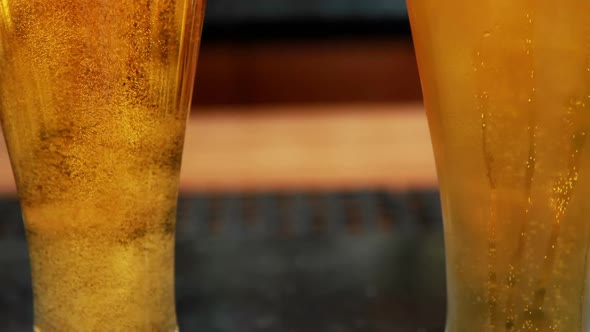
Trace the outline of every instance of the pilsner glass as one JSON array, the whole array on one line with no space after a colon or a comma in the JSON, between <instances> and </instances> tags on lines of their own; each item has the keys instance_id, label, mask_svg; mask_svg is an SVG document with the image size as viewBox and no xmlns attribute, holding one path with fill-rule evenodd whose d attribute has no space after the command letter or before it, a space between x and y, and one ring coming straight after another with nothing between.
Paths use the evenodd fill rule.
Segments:
<instances>
[{"instance_id":1,"label":"pilsner glass","mask_svg":"<svg viewBox=\"0 0 590 332\"><path fill-rule=\"evenodd\" d=\"M547 331L577 332L585 330L588 247L590 243L590 149L588 140L590 125L590 0L407 0L440 183L445 226L448 284L447 332L504 331Z\"/></svg>"},{"instance_id":2,"label":"pilsner glass","mask_svg":"<svg viewBox=\"0 0 590 332\"><path fill-rule=\"evenodd\" d=\"M204 10L204 0L1 0L0 5L0 117L12 164L24 217L33 277L35 331L173 331L177 330L174 294L174 234L178 183L186 120L191 97Z\"/></svg>"}]
</instances>

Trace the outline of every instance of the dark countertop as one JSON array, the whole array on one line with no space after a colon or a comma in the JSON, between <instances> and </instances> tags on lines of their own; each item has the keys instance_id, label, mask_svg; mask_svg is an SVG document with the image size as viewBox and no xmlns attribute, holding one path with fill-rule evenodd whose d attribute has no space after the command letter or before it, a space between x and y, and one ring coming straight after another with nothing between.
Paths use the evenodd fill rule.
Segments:
<instances>
[{"instance_id":1,"label":"dark countertop","mask_svg":"<svg viewBox=\"0 0 590 332\"><path fill-rule=\"evenodd\" d=\"M177 244L177 306L180 327L182 332L248 332L252 331L299 332L443 331L445 303L444 259L441 220L436 191L393 192L368 190L351 192L277 193L259 194L242 193L185 195L180 199ZM28 258L18 206L14 199L2 199L0 204L0 325L4 331L30 331L32 311Z\"/></svg>"}]
</instances>

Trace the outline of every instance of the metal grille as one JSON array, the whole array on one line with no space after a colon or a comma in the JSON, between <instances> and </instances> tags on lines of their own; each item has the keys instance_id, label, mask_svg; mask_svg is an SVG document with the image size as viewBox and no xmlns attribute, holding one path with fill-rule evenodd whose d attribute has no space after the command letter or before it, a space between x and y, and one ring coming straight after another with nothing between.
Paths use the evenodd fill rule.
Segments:
<instances>
[{"instance_id":1,"label":"metal grille","mask_svg":"<svg viewBox=\"0 0 590 332\"><path fill-rule=\"evenodd\" d=\"M209 194L199 194L181 197L179 201L177 235L178 242L203 237L220 236L271 237L275 236L302 237L314 235L355 234L392 232L396 229L407 231L415 227L430 228L441 228L441 211L437 191L420 191L403 193L367 190L355 192L303 193L268 193L254 194L242 193L213 195Z\"/></svg>"}]
</instances>

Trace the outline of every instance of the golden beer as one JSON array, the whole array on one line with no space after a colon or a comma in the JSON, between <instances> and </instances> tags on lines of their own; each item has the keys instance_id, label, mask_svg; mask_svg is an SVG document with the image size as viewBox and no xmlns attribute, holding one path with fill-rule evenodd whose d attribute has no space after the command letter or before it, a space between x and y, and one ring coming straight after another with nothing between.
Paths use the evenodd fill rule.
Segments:
<instances>
[{"instance_id":1,"label":"golden beer","mask_svg":"<svg viewBox=\"0 0 590 332\"><path fill-rule=\"evenodd\" d=\"M585 331L585 320L590 218L590 60L590 0L408 0L408 5L439 176L445 222L449 303L447 332L524 331Z\"/></svg>"},{"instance_id":2,"label":"golden beer","mask_svg":"<svg viewBox=\"0 0 590 332\"><path fill-rule=\"evenodd\" d=\"M174 241L176 201L187 111L189 107L203 16L204 0L124 0L102 1L74 0L2 0L0 4L0 118L12 162L24 216L32 266L36 331L177 331L174 294Z\"/></svg>"}]
</instances>

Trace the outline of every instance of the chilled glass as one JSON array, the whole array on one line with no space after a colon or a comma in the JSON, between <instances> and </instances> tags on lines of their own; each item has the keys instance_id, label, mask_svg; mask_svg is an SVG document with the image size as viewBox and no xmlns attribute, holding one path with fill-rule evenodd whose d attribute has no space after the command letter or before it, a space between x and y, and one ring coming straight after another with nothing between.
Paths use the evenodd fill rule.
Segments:
<instances>
[{"instance_id":1,"label":"chilled glass","mask_svg":"<svg viewBox=\"0 0 590 332\"><path fill-rule=\"evenodd\" d=\"M590 131L590 3L586 0L445 0L407 0L439 177L444 217L448 282L448 307L447 332L524 331L580 332L585 330L588 248L590 241L590 154L588 138Z\"/></svg>"},{"instance_id":2,"label":"chilled glass","mask_svg":"<svg viewBox=\"0 0 590 332\"><path fill-rule=\"evenodd\" d=\"M174 241L177 194L186 120L190 103L204 11L204 0L1 0L0 5L0 118L13 168L24 218L32 268L35 330L44 332L59 331L177 331L174 290Z\"/></svg>"}]
</instances>

